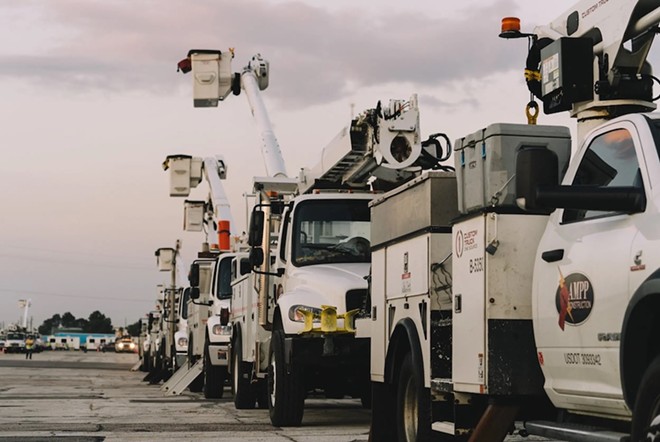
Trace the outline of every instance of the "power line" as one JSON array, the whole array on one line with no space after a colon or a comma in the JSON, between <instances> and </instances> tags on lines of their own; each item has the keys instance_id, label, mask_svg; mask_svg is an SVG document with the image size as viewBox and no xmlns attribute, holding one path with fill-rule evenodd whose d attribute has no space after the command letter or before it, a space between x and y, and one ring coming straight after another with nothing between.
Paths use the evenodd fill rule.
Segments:
<instances>
[{"instance_id":1,"label":"power line","mask_svg":"<svg viewBox=\"0 0 660 442\"><path fill-rule=\"evenodd\" d=\"M35 247L20 245L22 246L17 246L5 244L1 244L3 248L7 248L21 250L36 251L44 253L58 254L59 255L64 254L80 256L81 255L92 256L97 258L100 257L115 259L125 260L125 256L112 255L93 252L86 252L67 250L47 249L40 247ZM133 264L141 265L143 264L134 261Z\"/></svg>"},{"instance_id":2,"label":"power line","mask_svg":"<svg viewBox=\"0 0 660 442\"><path fill-rule=\"evenodd\" d=\"M3 253L0 253L0 257L23 260L45 262L57 264L70 265L72 264L77 265L98 267L119 268L135 270L154 269L156 266L149 266L145 265L141 266L135 265L128 265L105 263L97 263L85 261L80 261L68 260L40 257L19 255Z\"/></svg>"},{"instance_id":3,"label":"power line","mask_svg":"<svg viewBox=\"0 0 660 442\"><path fill-rule=\"evenodd\" d=\"M18 289L0 288L0 292L11 292L24 294L38 295L42 295L59 297L74 298L88 299L101 300L114 300L127 302L146 303L155 303L155 299L148 300L131 298L107 297L92 298L92 297L83 295L65 294L52 292L36 291L26 290L22 289Z\"/></svg>"}]
</instances>

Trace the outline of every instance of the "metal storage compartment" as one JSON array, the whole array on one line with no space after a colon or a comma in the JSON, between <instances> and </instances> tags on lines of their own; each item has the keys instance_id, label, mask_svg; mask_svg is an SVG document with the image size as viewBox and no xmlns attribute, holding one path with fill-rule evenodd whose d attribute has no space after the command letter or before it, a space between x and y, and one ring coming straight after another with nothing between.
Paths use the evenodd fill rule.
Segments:
<instances>
[{"instance_id":1,"label":"metal storage compartment","mask_svg":"<svg viewBox=\"0 0 660 442\"><path fill-rule=\"evenodd\" d=\"M517 152L523 147L542 146L552 150L558 157L560 180L562 179L570 159L571 145L570 131L568 127L518 124L495 123L455 141L454 148L455 167L458 185L458 209L460 213L465 214L489 207L515 208L515 169Z\"/></svg>"},{"instance_id":2,"label":"metal storage compartment","mask_svg":"<svg viewBox=\"0 0 660 442\"><path fill-rule=\"evenodd\" d=\"M453 354L452 363L454 390L460 392L502 395L530 395L542 393L543 379L538 363L532 323L532 277L537 247L547 224L548 215L510 214L500 214L491 212L465 217L453 226L452 286L453 304L452 345L462 350Z\"/></svg>"},{"instance_id":3,"label":"metal storage compartment","mask_svg":"<svg viewBox=\"0 0 660 442\"><path fill-rule=\"evenodd\" d=\"M434 171L427 171L417 178L375 199L370 203L371 211L371 228L370 239L372 248L398 238L431 229L444 229L444 233L449 233L451 228L451 222L458 214L456 206L456 178L454 173Z\"/></svg>"}]
</instances>

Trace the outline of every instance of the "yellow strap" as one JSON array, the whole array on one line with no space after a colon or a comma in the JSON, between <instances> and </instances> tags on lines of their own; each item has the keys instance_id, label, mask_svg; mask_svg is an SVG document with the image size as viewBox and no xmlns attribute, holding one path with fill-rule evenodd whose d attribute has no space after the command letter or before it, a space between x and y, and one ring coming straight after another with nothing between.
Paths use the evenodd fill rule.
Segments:
<instances>
[{"instance_id":1,"label":"yellow strap","mask_svg":"<svg viewBox=\"0 0 660 442\"><path fill-rule=\"evenodd\" d=\"M537 81L541 81L541 74L539 70L537 70L525 69L524 73L526 81L531 81L535 80Z\"/></svg>"},{"instance_id":2,"label":"yellow strap","mask_svg":"<svg viewBox=\"0 0 660 442\"><path fill-rule=\"evenodd\" d=\"M526 109L526 114L529 126L530 125L535 125L537 124L537 120L539 113L539 107L537 103L533 100L532 100L527 104Z\"/></svg>"}]
</instances>

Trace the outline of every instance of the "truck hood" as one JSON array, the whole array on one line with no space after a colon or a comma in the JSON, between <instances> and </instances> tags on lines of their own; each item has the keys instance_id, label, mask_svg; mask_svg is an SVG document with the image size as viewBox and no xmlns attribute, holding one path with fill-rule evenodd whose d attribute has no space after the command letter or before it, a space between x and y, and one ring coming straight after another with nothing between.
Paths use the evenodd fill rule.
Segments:
<instances>
[{"instance_id":1,"label":"truck hood","mask_svg":"<svg viewBox=\"0 0 660 442\"><path fill-rule=\"evenodd\" d=\"M365 279L369 272L370 263L347 263L345 264L323 264L294 268L285 276L286 280L285 291L278 301L283 311L288 311L289 307L295 304L306 305L312 307L319 307L323 305L331 305L337 307L339 313L345 312L345 295L347 291L357 289L367 289L367 283Z\"/></svg>"}]
</instances>

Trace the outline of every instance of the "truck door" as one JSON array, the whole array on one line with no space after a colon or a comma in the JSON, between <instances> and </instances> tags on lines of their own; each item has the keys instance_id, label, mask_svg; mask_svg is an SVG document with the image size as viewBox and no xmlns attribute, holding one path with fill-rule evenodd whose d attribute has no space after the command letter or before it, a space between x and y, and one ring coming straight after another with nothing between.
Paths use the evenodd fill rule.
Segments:
<instances>
[{"instance_id":1,"label":"truck door","mask_svg":"<svg viewBox=\"0 0 660 442\"><path fill-rule=\"evenodd\" d=\"M539 360L546 378L545 388L555 406L579 411L582 406L618 414L627 414L621 391L619 361L620 334L624 315L629 298L629 280L634 258L633 244L638 231L637 224L644 213L631 215L614 212L603 212L567 209L557 209L552 215L539 247L534 272L534 328ZM642 157L638 132L633 124L625 121L603 128L588 139L578 166L568 171L567 177L573 186L643 186L644 181L648 182L646 172L638 159Z\"/></svg>"}]
</instances>

